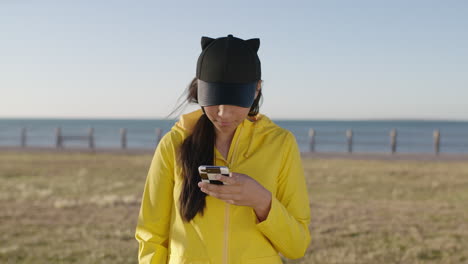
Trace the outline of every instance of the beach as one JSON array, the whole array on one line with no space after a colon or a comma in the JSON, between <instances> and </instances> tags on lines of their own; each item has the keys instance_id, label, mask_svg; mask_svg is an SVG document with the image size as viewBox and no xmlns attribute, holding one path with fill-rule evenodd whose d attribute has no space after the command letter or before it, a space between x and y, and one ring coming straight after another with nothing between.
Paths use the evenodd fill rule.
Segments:
<instances>
[{"instance_id":1,"label":"beach","mask_svg":"<svg viewBox=\"0 0 468 264\"><path fill-rule=\"evenodd\" d=\"M308 188L312 219L310 225L312 240L304 258L297 260L283 260L287 263L468 263L468 159L467 155L429 154L392 154L303 153L303 164ZM62 150L34 148L1 148L0 156L0 263L137 263L138 244L134 238L134 234L143 187L152 157L153 150L110 150L66 149Z\"/></svg>"}]
</instances>

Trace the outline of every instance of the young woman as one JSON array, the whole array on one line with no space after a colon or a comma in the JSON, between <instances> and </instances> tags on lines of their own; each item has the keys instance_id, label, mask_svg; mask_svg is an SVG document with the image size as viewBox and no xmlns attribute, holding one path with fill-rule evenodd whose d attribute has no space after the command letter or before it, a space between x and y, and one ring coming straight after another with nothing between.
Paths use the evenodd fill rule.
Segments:
<instances>
[{"instance_id":1,"label":"young woman","mask_svg":"<svg viewBox=\"0 0 468 264\"><path fill-rule=\"evenodd\" d=\"M310 219L310 208L299 149L292 133L276 125L266 116L259 113L259 102L261 98L261 72L260 61L257 54L261 42L258 38L245 40L230 35L215 39L202 36L201 43L202 51L198 59L196 76L189 86L187 101L200 104L201 109L181 116L178 122L161 140L155 152L146 180L135 236L139 244L139 263L228 263L232 264L243 263L282 263L279 253L288 258L299 258L304 255L310 241L309 225ZM222 185L202 182L198 170L199 165L227 166L231 172L229 177L218 175L216 180L223 181Z\"/></svg>"}]
</instances>

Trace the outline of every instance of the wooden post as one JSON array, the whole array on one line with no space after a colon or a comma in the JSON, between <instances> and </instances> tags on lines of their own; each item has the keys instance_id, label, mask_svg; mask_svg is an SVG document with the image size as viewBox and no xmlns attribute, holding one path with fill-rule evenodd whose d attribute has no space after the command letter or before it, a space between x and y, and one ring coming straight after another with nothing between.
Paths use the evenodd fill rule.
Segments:
<instances>
[{"instance_id":1,"label":"wooden post","mask_svg":"<svg viewBox=\"0 0 468 264\"><path fill-rule=\"evenodd\" d=\"M436 155L438 155L440 151L440 132L439 130L435 130L433 134L434 140L434 150Z\"/></svg>"},{"instance_id":2,"label":"wooden post","mask_svg":"<svg viewBox=\"0 0 468 264\"><path fill-rule=\"evenodd\" d=\"M396 153L397 145L397 131L396 129L392 129L390 133L390 138L391 152L392 154Z\"/></svg>"},{"instance_id":3,"label":"wooden post","mask_svg":"<svg viewBox=\"0 0 468 264\"><path fill-rule=\"evenodd\" d=\"M311 128L309 131L309 148L310 152L315 152L315 130Z\"/></svg>"},{"instance_id":4,"label":"wooden post","mask_svg":"<svg viewBox=\"0 0 468 264\"><path fill-rule=\"evenodd\" d=\"M120 129L121 141L121 147L122 149L126 149L127 145L127 138L126 136L127 132L126 128L122 128Z\"/></svg>"},{"instance_id":5,"label":"wooden post","mask_svg":"<svg viewBox=\"0 0 468 264\"><path fill-rule=\"evenodd\" d=\"M89 147L90 149L94 149L94 138L93 134L94 130L91 126L88 131L88 139Z\"/></svg>"},{"instance_id":6,"label":"wooden post","mask_svg":"<svg viewBox=\"0 0 468 264\"><path fill-rule=\"evenodd\" d=\"M353 149L352 150L353 140L353 133L351 129L347 130L346 133L347 141L348 153L352 153Z\"/></svg>"},{"instance_id":7,"label":"wooden post","mask_svg":"<svg viewBox=\"0 0 468 264\"><path fill-rule=\"evenodd\" d=\"M63 147L62 142L61 128L59 127L57 127L56 130L56 148L61 148Z\"/></svg>"},{"instance_id":8,"label":"wooden post","mask_svg":"<svg viewBox=\"0 0 468 264\"><path fill-rule=\"evenodd\" d=\"M24 126L21 130L21 147L24 147L22 148L26 147L26 129Z\"/></svg>"},{"instance_id":9,"label":"wooden post","mask_svg":"<svg viewBox=\"0 0 468 264\"><path fill-rule=\"evenodd\" d=\"M156 146L158 145L162 137L162 129L160 128L156 128L155 133L156 131Z\"/></svg>"}]
</instances>

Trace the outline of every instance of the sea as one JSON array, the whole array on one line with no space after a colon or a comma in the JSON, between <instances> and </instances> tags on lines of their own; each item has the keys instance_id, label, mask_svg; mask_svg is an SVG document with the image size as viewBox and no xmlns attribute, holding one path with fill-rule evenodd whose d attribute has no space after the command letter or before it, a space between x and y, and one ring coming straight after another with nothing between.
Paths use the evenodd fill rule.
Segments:
<instances>
[{"instance_id":1,"label":"sea","mask_svg":"<svg viewBox=\"0 0 468 264\"><path fill-rule=\"evenodd\" d=\"M321 120L272 120L278 125L292 132L295 136L301 152L311 152L311 145L310 130L314 129L314 152L349 152L347 134L348 129L352 131L352 152L369 153L378 153L391 152L391 139L390 134L393 129L397 131L396 142L396 152L409 153L435 153L434 131L440 133L439 148L439 153L468 153L468 121L438 121L416 120L375 120L353 121ZM158 128L164 134L168 132L177 120L132 119L0 119L0 147L10 147L21 146L21 132L24 127L26 134L26 147L47 147L54 148L56 140L56 128L60 127L63 136L87 136L90 127L94 130L94 148L117 149L121 147L121 129L125 128L127 132L127 149L154 149L158 142ZM88 148L88 143L83 140L68 140L63 142L64 148Z\"/></svg>"}]
</instances>

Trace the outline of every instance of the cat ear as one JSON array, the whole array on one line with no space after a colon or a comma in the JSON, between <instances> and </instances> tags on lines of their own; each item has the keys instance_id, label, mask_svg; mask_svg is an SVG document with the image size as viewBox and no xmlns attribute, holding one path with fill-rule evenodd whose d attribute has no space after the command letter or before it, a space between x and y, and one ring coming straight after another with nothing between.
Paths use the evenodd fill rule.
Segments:
<instances>
[{"instance_id":1,"label":"cat ear","mask_svg":"<svg viewBox=\"0 0 468 264\"><path fill-rule=\"evenodd\" d=\"M215 40L215 39L203 36L201 39L201 45L203 51L211 42Z\"/></svg>"},{"instance_id":2,"label":"cat ear","mask_svg":"<svg viewBox=\"0 0 468 264\"><path fill-rule=\"evenodd\" d=\"M254 39L250 39L246 40L246 43L256 52L258 52L260 44L260 39L258 38L252 38Z\"/></svg>"}]
</instances>

